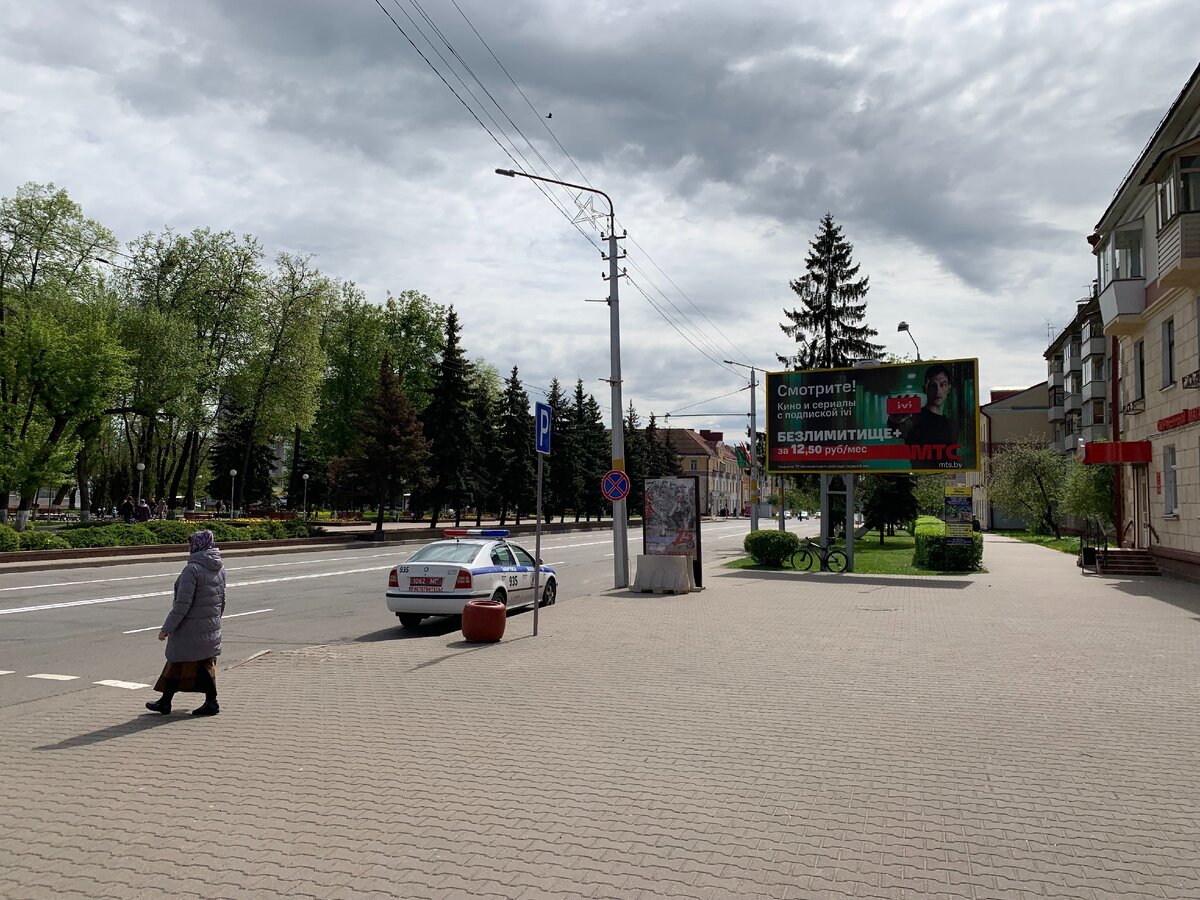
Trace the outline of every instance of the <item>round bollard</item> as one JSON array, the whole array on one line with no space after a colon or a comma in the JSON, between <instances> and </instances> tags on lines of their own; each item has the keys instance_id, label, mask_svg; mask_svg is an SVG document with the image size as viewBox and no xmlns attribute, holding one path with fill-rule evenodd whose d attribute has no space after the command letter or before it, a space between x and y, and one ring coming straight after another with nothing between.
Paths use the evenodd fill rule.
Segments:
<instances>
[{"instance_id":1,"label":"round bollard","mask_svg":"<svg viewBox=\"0 0 1200 900\"><path fill-rule=\"evenodd\" d=\"M496 642L502 639L506 623L506 606L498 600L471 600L464 606L462 618L462 633L464 640L471 642Z\"/></svg>"}]
</instances>

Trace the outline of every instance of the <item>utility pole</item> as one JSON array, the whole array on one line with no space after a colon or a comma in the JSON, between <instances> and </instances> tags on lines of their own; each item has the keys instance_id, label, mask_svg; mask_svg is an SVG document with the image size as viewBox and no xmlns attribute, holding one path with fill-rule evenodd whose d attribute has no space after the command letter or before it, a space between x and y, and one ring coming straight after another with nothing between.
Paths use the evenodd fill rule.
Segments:
<instances>
[{"instance_id":1,"label":"utility pole","mask_svg":"<svg viewBox=\"0 0 1200 900\"><path fill-rule=\"evenodd\" d=\"M758 465L757 441L756 404L757 387L756 374L758 370L755 366L724 359L725 364L747 368L751 371L750 380L750 455L751 491L751 532L759 529L759 517L758 504L761 498L761 490Z\"/></svg>"},{"instance_id":2,"label":"utility pole","mask_svg":"<svg viewBox=\"0 0 1200 900\"><path fill-rule=\"evenodd\" d=\"M610 313L610 368L611 410L612 470L625 472L623 422L623 411L620 350L618 278L625 274L623 270L618 271L617 260L622 257L618 252L617 237L615 233L615 214L612 200L606 193L595 188L513 170L496 168L495 173L509 177L522 177L601 195L609 204L608 251L609 273L605 277L610 287L608 302ZM614 588L628 587L629 576L626 499L613 500Z\"/></svg>"}]
</instances>

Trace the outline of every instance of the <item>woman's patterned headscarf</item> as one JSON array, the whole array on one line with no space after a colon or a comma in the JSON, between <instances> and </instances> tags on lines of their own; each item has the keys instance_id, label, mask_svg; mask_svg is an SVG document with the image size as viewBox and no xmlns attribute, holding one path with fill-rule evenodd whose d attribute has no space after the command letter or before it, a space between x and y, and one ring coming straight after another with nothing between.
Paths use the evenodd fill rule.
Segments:
<instances>
[{"instance_id":1,"label":"woman's patterned headscarf","mask_svg":"<svg viewBox=\"0 0 1200 900\"><path fill-rule=\"evenodd\" d=\"M190 552L194 553L206 550L213 547L215 543L213 532L209 530L199 530L191 534L189 541Z\"/></svg>"}]
</instances>

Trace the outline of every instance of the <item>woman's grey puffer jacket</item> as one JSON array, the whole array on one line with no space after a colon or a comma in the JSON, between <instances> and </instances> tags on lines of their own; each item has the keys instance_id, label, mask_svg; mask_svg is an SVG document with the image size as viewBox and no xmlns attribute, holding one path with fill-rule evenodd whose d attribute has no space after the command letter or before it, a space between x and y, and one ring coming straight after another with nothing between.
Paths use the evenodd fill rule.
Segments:
<instances>
[{"instance_id":1,"label":"woman's grey puffer jacket","mask_svg":"<svg viewBox=\"0 0 1200 900\"><path fill-rule=\"evenodd\" d=\"M190 554L187 564L175 582L173 606L161 629L168 634L166 656L167 662L195 662L218 656L221 652L221 619L225 606L225 572L219 550L215 547Z\"/></svg>"}]
</instances>

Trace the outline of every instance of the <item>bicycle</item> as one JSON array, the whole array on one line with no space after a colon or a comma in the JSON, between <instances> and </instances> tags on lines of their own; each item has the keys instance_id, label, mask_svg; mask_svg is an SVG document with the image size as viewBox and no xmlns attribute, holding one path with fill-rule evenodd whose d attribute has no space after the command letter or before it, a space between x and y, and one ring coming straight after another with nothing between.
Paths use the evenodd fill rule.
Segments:
<instances>
[{"instance_id":1,"label":"bicycle","mask_svg":"<svg viewBox=\"0 0 1200 900\"><path fill-rule=\"evenodd\" d=\"M814 561L819 561L819 571L844 572L847 567L847 558L842 551L832 548L826 550L810 539L806 539L799 549L794 553L791 559L792 567L798 571L809 571Z\"/></svg>"}]
</instances>

